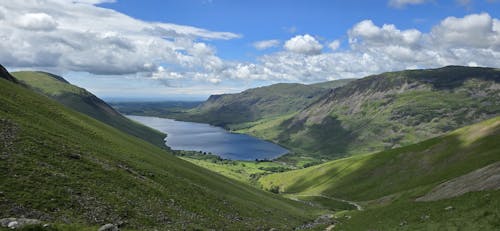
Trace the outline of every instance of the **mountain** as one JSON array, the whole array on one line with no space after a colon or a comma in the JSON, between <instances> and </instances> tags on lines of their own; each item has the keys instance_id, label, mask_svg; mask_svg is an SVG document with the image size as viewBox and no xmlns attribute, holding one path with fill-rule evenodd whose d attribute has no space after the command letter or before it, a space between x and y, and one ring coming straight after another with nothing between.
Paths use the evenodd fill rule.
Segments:
<instances>
[{"instance_id":1,"label":"mountain","mask_svg":"<svg viewBox=\"0 0 500 231\"><path fill-rule=\"evenodd\" d=\"M301 110L320 98L330 90L329 86L335 87L345 84L351 80L331 81L328 85L322 86L318 84L310 85L290 83L283 83L251 89L235 94L212 95L201 105L183 114L173 114L170 116L178 119L209 123L213 125L222 126L227 128L231 126L262 119L285 115Z\"/></svg>"},{"instance_id":2,"label":"mountain","mask_svg":"<svg viewBox=\"0 0 500 231\"><path fill-rule=\"evenodd\" d=\"M3 65L0 65L0 78L2 78L12 82L17 83L17 81L7 70Z\"/></svg>"},{"instance_id":3,"label":"mountain","mask_svg":"<svg viewBox=\"0 0 500 231\"><path fill-rule=\"evenodd\" d=\"M264 176L259 181L264 188L296 197L307 194L309 199L324 198L353 201L362 207L365 211L354 211L344 214L352 219L340 218L336 227L340 230L450 230L458 229L469 230L494 230L499 228L500 182L500 116L415 144L373 154L358 155L329 162L308 168Z\"/></svg>"},{"instance_id":4,"label":"mountain","mask_svg":"<svg viewBox=\"0 0 500 231\"><path fill-rule=\"evenodd\" d=\"M66 230L95 230L101 225L107 223L119 224L126 230L187 230L202 229L231 230L254 229L268 230L272 228L289 230L313 218L319 211L304 204L288 200L227 178L179 159L170 152L67 107L26 87L6 80L2 76L0 85L0 217L20 217L33 218L52 223L51 228Z\"/></svg>"},{"instance_id":5,"label":"mountain","mask_svg":"<svg viewBox=\"0 0 500 231\"><path fill-rule=\"evenodd\" d=\"M276 142L294 151L297 155L314 157L316 159L332 159L355 154L367 153L404 146L437 136L466 125L500 115L500 70L492 68L450 66L442 68L423 70L412 70L379 74L352 81L343 86L333 90L302 110L293 115L266 121L239 131Z\"/></svg>"},{"instance_id":6,"label":"mountain","mask_svg":"<svg viewBox=\"0 0 500 231\"><path fill-rule=\"evenodd\" d=\"M24 71L20 72L13 72L12 75L19 81L30 88L39 93L47 96L63 104L68 107L114 127L122 131L150 142L160 147L165 147L164 138L165 134L135 122L125 117L115 110L102 100L86 90L82 88L73 85L68 82L62 77L45 72Z\"/></svg>"}]
</instances>

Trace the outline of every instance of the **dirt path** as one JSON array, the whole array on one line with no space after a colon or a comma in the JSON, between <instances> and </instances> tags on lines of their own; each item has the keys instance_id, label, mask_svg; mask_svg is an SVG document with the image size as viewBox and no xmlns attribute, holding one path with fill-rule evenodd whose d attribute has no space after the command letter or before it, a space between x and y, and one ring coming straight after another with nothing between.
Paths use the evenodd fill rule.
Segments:
<instances>
[{"instance_id":1,"label":"dirt path","mask_svg":"<svg viewBox=\"0 0 500 231\"><path fill-rule=\"evenodd\" d=\"M322 197L327 199L334 200L342 202L347 203L355 207L358 211L362 211L364 210L363 207L355 202L342 199L338 198L331 197L320 194L318 195L306 195L300 194L302 195L294 195L297 196L314 197Z\"/></svg>"},{"instance_id":2,"label":"dirt path","mask_svg":"<svg viewBox=\"0 0 500 231\"><path fill-rule=\"evenodd\" d=\"M325 231L332 231L335 227L335 223L336 223L333 219L333 214L324 214L319 217L313 222L306 224L296 228L295 230L309 229L318 225L326 224L330 224L329 226L325 228ZM347 203L355 207L359 211L363 211L363 207L355 202L342 199L338 198L331 197L323 195L313 195L302 194L298 195L294 195L289 198L290 199L298 201L309 204L309 205L314 206L314 203L308 201L304 201L297 198L293 196L297 196L298 197L302 196L307 197L322 197L331 200L339 201L342 202Z\"/></svg>"}]
</instances>

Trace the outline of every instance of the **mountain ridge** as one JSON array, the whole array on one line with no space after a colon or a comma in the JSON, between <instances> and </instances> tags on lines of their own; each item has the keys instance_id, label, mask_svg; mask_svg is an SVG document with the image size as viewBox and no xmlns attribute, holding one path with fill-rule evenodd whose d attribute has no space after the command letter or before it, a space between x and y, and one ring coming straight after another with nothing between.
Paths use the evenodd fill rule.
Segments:
<instances>
[{"instance_id":1,"label":"mountain ridge","mask_svg":"<svg viewBox=\"0 0 500 231\"><path fill-rule=\"evenodd\" d=\"M12 74L19 82L41 94L49 97L75 110L90 116L132 135L148 141L162 148L166 148L164 141L165 134L130 120L122 115L102 100L85 89L73 85L63 78L63 77L46 72L36 71L19 71Z\"/></svg>"},{"instance_id":2,"label":"mountain ridge","mask_svg":"<svg viewBox=\"0 0 500 231\"><path fill-rule=\"evenodd\" d=\"M355 80L326 94L318 100L290 117L274 122L274 126L261 125L264 129L257 127L245 129L240 131L277 142L302 154L330 159L353 154L371 152L411 144L471 123L477 122L500 114L500 70L492 68L476 68L452 66L437 69L390 72Z\"/></svg>"}]
</instances>

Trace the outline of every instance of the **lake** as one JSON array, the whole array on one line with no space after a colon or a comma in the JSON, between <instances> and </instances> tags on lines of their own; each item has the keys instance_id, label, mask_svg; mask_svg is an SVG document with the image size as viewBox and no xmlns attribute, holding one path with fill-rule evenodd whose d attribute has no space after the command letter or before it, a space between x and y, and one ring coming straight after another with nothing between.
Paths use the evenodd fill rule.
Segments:
<instances>
[{"instance_id":1,"label":"lake","mask_svg":"<svg viewBox=\"0 0 500 231\"><path fill-rule=\"evenodd\" d=\"M222 128L202 123L187 122L155 117L143 116L135 116L127 115L128 118L163 132L167 134L166 141L166 145L175 150L200 151L214 154L226 159L239 160L272 159L276 158L284 154L288 153L288 150L276 144L253 137L248 135L232 133Z\"/></svg>"}]
</instances>

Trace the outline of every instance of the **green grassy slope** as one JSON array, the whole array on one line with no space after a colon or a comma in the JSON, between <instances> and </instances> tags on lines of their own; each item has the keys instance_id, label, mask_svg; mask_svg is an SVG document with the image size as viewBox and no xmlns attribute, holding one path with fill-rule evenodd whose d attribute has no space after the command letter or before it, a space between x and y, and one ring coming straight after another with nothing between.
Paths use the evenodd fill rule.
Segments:
<instances>
[{"instance_id":1,"label":"green grassy slope","mask_svg":"<svg viewBox=\"0 0 500 231\"><path fill-rule=\"evenodd\" d=\"M165 134L130 120L120 114L99 98L82 88L72 85L61 77L49 73L28 71L12 73L16 79L38 92L42 94L46 95L70 108L90 116L98 120L108 124L127 133L146 140L160 147L165 147L164 140Z\"/></svg>"},{"instance_id":2,"label":"green grassy slope","mask_svg":"<svg viewBox=\"0 0 500 231\"><path fill-rule=\"evenodd\" d=\"M383 196L419 187L433 185L447 179L459 176L471 171L500 160L500 116L471 126L459 129L448 134L419 143L373 154L359 155L329 162L319 165L303 169L265 176L259 180L266 189L274 185L278 186L282 192L293 193L305 193L322 194L342 198L346 198L359 201L376 199Z\"/></svg>"},{"instance_id":3,"label":"green grassy slope","mask_svg":"<svg viewBox=\"0 0 500 231\"><path fill-rule=\"evenodd\" d=\"M206 228L235 230L239 229L276 228L287 230L312 217L313 211L309 207L254 188L201 168L175 157L168 152L89 117L18 85L0 78L0 217L29 217L57 223L78 223L84 225L100 225L104 223L123 223L125 228L146 230L159 229L177 230L182 229Z\"/></svg>"},{"instance_id":4,"label":"green grassy slope","mask_svg":"<svg viewBox=\"0 0 500 231\"><path fill-rule=\"evenodd\" d=\"M500 162L500 117L496 117L417 144L373 154L359 155L329 162L308 168L264 176L258 180L264 189L277 190L282 193L300 195L317 195L356 201L366 207L366 211L354 211L347 213L352 219L341 219L341 230L363 230L367 229L386 230L438 230L465 227L466 231L474 227L482 227L488 230L499 226L500 210L500 191L482 192L473 192L454 198L429 202L416 202L415 199L424 195L440 183L450 180L491 164ZM455 207L453 211L444 210L449 206Z\"/></svg>"},{"instance_id":5,"label":"green grassy slope","mask_svg":"<svg viewBox=\"0 0 500 231\"><path fill-rule=\"evenodd\" d=\"M338 88L312 105L290 117L284 117L241 130L247 133L276 142L304 156L311 156L317 158L332 159L350 155L384 150L415 143L500 114L500 73L498 69L451 66L437 69L394 72L371 76L353 81L342 87Z\"/></svg>"},{"instance_id":6,"label":"green grassy slope","mask_svg":"<svg viewBox=\"0 0 500 231\"><path fill-rule=\"evenodd\" d=\"M214 125L226 127L227 128L237 126L242 123L250 122L262 119L272 118L286 114L292 113L304 108L332 90L328 86L338 86L346 84L349 80L328 82L324 87L319 84L310 85L283 83L251 89L235 94L211 95L208 100L196 108L186 111L186 113L171 113L169 117L177 119L201 122L209 123Z\"/></svg>"}]
</instances>

